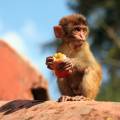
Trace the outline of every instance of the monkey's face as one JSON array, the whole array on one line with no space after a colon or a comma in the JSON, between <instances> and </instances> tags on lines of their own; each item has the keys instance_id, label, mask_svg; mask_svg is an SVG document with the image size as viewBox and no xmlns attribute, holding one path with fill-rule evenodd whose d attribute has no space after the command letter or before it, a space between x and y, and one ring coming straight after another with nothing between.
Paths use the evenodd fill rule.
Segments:
<instances>
[{"instance_id":1,"label":"monkey's face","mask_svg":"<svg viewBox=\"0 0 120 120\"><path fill-rule=\"evenodd\" d=\"M76 25L72 27L70 32L68 34L68 38L69 36L75 40L73 41L80 41L78 42L83 41L85 41L87 37L88 31L87 27L83 25ZM66 36L67 36L67 35L66 34Z\"/></svg>"},{"instance_id":2,"label":"monkey's face","mask_svg":"<svg viewBox=\"0 0 120 120\"><path fill-rule=\"evenodd\" d=\"M55 26L54 29L56 37L61 39L64 40L68 41L69 42L76 43L80 43L86 40L86 39L88 35L88 27L84 25L75 25L63 26L63 27L59 25L57 26Z\"/></svg>"}]
</instances>

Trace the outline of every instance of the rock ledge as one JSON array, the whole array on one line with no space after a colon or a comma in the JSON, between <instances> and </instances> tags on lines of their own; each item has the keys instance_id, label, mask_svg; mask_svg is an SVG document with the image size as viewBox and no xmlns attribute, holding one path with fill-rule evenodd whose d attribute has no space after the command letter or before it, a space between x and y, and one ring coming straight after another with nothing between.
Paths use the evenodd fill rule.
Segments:
<instances>
[{"instance_id":1,"label":"rock ledge","mask_svg":"<svg viewBox=\"0 0 120 120\"><path fill-rule=\"evenodd\" d=\"M47 101L43 103L40 103L40 101L22 100L16 100L14 101L6 101L0 102L0 120L120 120L120 103L118 102L104 102L90 101L86 101L64 102L60 102L60 103L52 101Z\"/></svg>"}]
</instances>

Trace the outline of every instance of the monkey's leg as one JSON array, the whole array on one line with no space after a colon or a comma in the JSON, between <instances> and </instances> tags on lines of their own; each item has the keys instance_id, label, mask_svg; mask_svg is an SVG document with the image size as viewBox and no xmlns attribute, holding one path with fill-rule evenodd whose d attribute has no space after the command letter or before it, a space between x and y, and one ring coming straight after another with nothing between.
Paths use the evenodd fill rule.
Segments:
<instances>
[{"instance_id":1,"label":"monkey's leg","mask_svg":"<svg viewBox=\"0 0 120 120\"><path fill-rule=\"evenodd\" d=\"M68 82L67 79L63 78L60 78L57 80L59 89L62 95L67 96L73 96L73 91L72 93L71 87L70 87Z\"/></svg>"},{"instance_id":2,"label":"monkey's leg","mask_svg":"<svg viewBox=\"0 0 120 120\"><path fill-rule=\"evenodd\" d=\"M60 78L57 80L59 89L62 95L58 100L59 102L66 101L70 100L72 98L69 96L73 96L74 95L72 90L70 86L69 85L69 81L68 83L67 79L63 78Z\"/></svg>"},{"instance_id":3,"label":"monkey's leg","mask_svg":"<svg viewBox=\"0 0 120 120\"><path fill-rule=\"evenodd\" d=\"M82 83L82 92L84 96L91 99L95 99L96 96L99 90L100 83L99 76L98 76L96 71L95 70L91 68L87 68L85 71L85 72Z\"/></svg>"}]
</instances>

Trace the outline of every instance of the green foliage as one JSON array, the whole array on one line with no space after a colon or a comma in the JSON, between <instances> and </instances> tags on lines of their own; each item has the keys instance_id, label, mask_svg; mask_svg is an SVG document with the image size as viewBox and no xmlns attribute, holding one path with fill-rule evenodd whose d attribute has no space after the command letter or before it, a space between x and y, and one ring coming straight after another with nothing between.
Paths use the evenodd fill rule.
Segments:
<instances>
[{"instance_id":1,"label":"green foliage","mask_svg":"<svg viewBox=\"0 0 120 120\"><path fill-rule=\"evenodd\" d=\"M67 0L68 2L68 6L75 12L84 14L88 19L88 22L90 27L90 31L91 31L89 40L91 44L91 47L94 53L101 59L103 67L105 65L108 72L107 78L108 80L102 86L101 91L98 97L98 100L107 100L120 101L120 61L120 16L120 1L118 0L74 0Z\"/></svg>"}]
</instances>

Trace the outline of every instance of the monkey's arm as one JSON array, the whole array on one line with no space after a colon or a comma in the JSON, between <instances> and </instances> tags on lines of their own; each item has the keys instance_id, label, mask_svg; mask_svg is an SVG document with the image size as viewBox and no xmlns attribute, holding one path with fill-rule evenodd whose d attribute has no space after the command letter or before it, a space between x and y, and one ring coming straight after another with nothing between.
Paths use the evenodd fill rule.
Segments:
<instances>
[{"instance_id":1,"label":"monkey's arm","mask_svg":"<svg viewBox=\"0 0 120 120\"><path fill-rule=\"evenodd\" d=\"M95 66L97 67L90 67L86 68L84 74L82 82L82 92L84 96L92 99L96 99L95 98L99 91L100 83L101 85L102 74L101 70L99 66Z\"/></svg>"},{"instance_id":2,"label":"monkey's arm","mask_svg":"<svg viewBox=\"0 0 120 120\"><path fill-rule=\"evenodd\" d=\"M77 72L84 73L85 69L87 68L87 64L84 62L83 62L77 58L71 58L71 61L70 59L72 66L72 72L75 73Z\"/></svg>"}]
</instances>

